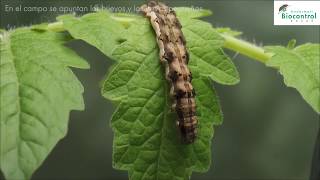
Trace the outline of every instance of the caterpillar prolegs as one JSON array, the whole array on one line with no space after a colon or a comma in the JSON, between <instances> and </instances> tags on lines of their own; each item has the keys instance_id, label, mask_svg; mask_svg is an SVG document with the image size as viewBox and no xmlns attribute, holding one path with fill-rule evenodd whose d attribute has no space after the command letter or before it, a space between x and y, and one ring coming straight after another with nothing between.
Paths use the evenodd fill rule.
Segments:
<instances>
[{"instance_id":1,"label":"caterpillar prolegs","mask_svg":"<svg viewBox=\"0 0 320 180\"><path fill-rule=\"evenodd\" d=\"M197 133L197 123L195 97L195 92L191 84L192 76L190 71L187 66L189 59L189 55L186 46L186 41L181 30L182 27L173 10L164 4L156 1L151 1L140 7L145 16L149 18L157 38L157 42L160 52L159 51L160 61L165 65L166 71L166 78L171 86L170 94L174 102L172 108L176 111L178 119L177 120L177 125L181 131L182 138L185 143L194 143Z\"/></svg>"}]
</instances>

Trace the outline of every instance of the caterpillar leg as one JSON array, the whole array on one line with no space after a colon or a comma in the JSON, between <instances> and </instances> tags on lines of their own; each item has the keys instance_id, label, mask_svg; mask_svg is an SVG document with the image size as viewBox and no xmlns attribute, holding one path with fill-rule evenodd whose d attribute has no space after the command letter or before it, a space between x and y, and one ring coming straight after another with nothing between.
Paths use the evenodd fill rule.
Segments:
<instances>
[{"instance_id":1,"label":"caterpillar leg","mask_svg":"<svg viewBox=\"0 0 320 180\"><path fill-rule=\"evenodd\" d=\"M176 100L173 98L173 100L171 108L171 112L175 112L176 108ZM173 97L177 96L176 95L175 91L174 93L174 88L172 84L170 91L170 96Z\"/></svg>"},{"instance_id":2,"label":"caterpillar leg","mask_svg":"<svg viewBox=\"0 0 320 180\"><path fill-rule=\"evenodd\" d=\"M171 81L170 76L169 72L170 74L170 69L167 61L165 60L161 62L165 65L165 74L166 80L170 82Z\"/></svg>"},{"instance_id":3,"label":"caterpillar leg","mask_svg":"<svg viewBox=\"0 0 320 180\"><path fill-rule=\"evenodd\" d=\"M171 112L175 112L176 110L176 102L174 102L171 107Z\"/></svg>"},{"instance_id":4,"label":"caterpillar leg","mask_svg":"<svg viewBox=\"0 0 320 180\"><path fill-rule=\"evenodd\" d=\"M177 119L176 124L176 126L179 127L180 123Z\"/></svg>"},{"instance_id":5,"label":"caterpillar leg","mask_svg":"<svg viewBox=\"0 0 320 180\"><path fill-rule=\"evenodd\" d=\"M159 49L160 53L159 51L160 62L163 63L167 63L167 61L164 57L164 53L165 53L163 48L161 48ZM160 42L158 42L162 44L164 43ZM166 65L167 67L167 64Z\"/></svg>"}]
</instances>

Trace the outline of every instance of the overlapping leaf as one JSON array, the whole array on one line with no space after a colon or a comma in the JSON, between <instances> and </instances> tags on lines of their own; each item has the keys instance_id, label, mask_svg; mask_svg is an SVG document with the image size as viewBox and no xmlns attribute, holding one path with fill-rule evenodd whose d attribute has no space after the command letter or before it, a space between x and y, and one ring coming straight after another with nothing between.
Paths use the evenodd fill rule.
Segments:
<instances>
[{"instance_id":1,"label":"overlapping leaf","mask_svg":"<svg viewBox=\"0 0 320 180\"><path fill-rule=\"evenodd\" d=\"M211 12L207 10L196 10L189 8L182 7L180 8L175 8L178 16L183 26L183 32L185 35L188 42L188 47L193 48L194 49L190 49L193 57L198 59L198 63L203 75L208 76L215 81L219 83L229 85L239 83L239 76L237 71L231 60L226 56L221 49L224 40L210 24L200 20L194 19L195 18L206 16L211 14ZM98 11L100 12L87 14L84 16L78 18L72 15L64 15L57 18L62 21L66 30L76 39L81 39L101 50L107 56L112 57L111 52L120 44L128 39L132 38L138 42L133 46L137 46L139 52L147 47L145 43L139 42L139 37L134 34L136 32L129 32L125 29L130 25L130 21L133 23L145 21L145 19L138 16L128 15L126 16L131 20L126 22L126 26L121 26L121 20L116 20L122 18L114 14L103 11ZM153 31L150 28L147 32ZM118 60L116 57L112 59Z\"/></svg>"},{"instance_id":2,"label":"overlapping leaf","mask_svg":"<svg viewBox=\"0 0 320 180\"><path fill-rule=\"evenodd\" d=\"M18 180L29 179L33 173L44 160L58 141L66 134L70 110L82 110L84 106L82 97L83 87L72 72L69 67L88 68L88 64L80 58L71 50L64 46L66 39L64 34L49 32L36 32L26 28L22 28L9 32L2 32L1 37L0 86L0 98L1 106L0 110L1 118L0 151L1 169L7 180Z\"/></svg>"},{"instance_id":3,"label":"overlapping leaf","mask_svg":"<svg viewBox=\"0 0 320 180\"><path fill-rule=\"evenodd\" d=\"M188 8L176 8L177 14L183 26L183 33L185 34L190 55L190 64L194 77L193 84L197 92L197 110L200 123L198 140L192 145L182 145L175 124L175 115L170 109L171 100L168 95L167 83L164 78L164 73L158 57L158 48L155 41L155 35L147 19L135 16L128 16L131 21L126 21L125 26L119 27L121 20L116 16L106 12L93 13L79 18L68 16L60 17L66 28L75 39L81 39L96 47L108 56L119 62L112 70L105 81L102 91L104 97L119 102L118 108L113 116L111 124L115 133L113 149L113 164L115 168L129 171L130 179L187 179L193 171L203 172L209 168L211 160L210 144L213 133L213 125L221 124L222 118L217 96L210 82L212 80L224 84L236 84L239 80L238 72L229 58L225 56L221 48L223 44L223 38L212 28L210 24L193 18L211 14L208 10L198 11ZM112 35L113 46L101 47ZM116 28L109 26L114 24Z\"/></svg>"},{"instance_id":4,"label":"overlapping leaf","mask_svg":"<svg viewBox=\"0 0 320 180\"><path fill-rule=\"evenodd\" d=\"M292 49L287 48L280 46L269 46L265 48L274 54L270 60L265 64L268 66L277 68L283 76L285 84L290 87L296 88L302 96L313 108L316 112L320 113L320 75L319 71L320 63L320 44L310 44L304 44Z\"/></svg>"},{"instance_id":5,"label":"overlapping leaf","mask_svg":"<svg viewBox=\"0 0 320 180\"><path fill-rule=\"evenodd\" d=\"M183 29L184 34L188 43L187 45L191 55L195 60L196 58L197 65L201 70L201 74L209 77L213 80L219 83L229 85L235 84L239 82L239 76L237 70L228 56L226 56L221 48L223 46L224 40L211 26L209 23L204 22L200 20L192 19L185 19L181 17Z\"/></svg>"},{"instance_id":6,"label":"overlapping leaf","mask_svg":"<svg viewBox=\"0 0 320 180\"><path fill-rule=\"evenodd\" d=\"M209 168L211 160L211 139L213 135L213 125L222 124L222 116L216 94L210 82L209 78L225 84L233 84L239 81L237 72L231 61L224 55L221 49L223 40L208 23L186 17L181 17L183 25L183 31L187 39L190 56L190 66L194 76L193 85L197 92L197 109L199 121L199 133L198 140L192 145L182 144L175 124L176 116L170 109L171 101L169 96L167 83L164 77L164 72L158 57L158 49L153 31L147 19L140 19L132 23L126 31L125 41L114 50L112 56L119 62L110 73L105 81L102 94L107 98L119 102L119 106L112 118L112 127L115 133L113 149L113 159L114 167L123 170L128 170L130 179L188 179L193 171L204 172Z\"/></svg>"},{"instance_id":7,"label":"overlapping leaf","mask_svg":"<svg viewBox=\"0 0 320 180\"><path fill-rule=\"evenodd\" d=\"M108 98L119 102L119 106L112 119L112 125L115 132L114 149L114 166L120 169L128 169L131 179L148 179L152 178L165 179L187 179L193 171L204 171L209 168L211 159L210 147L214 124L220 124L222 120L219 104L209 78L224 84L234 84L239 81L238 74L231 61L223 53L221 49L223 40L209 24L192 18L208 15L208 11L201 11L197 13L182 13L177 12L182 20L190 52L191 59L190 63L194 76L193 84L197 91L198 116L200 120L199 139L195 144L189 146L181 144L175 126L175 114L170 111L170 99L167 94L168 89L158 57L158 52L153 31L149 23L144 17L130 16L134 21L124 23L112 14L105 12L90 13L80 18L69 15L59 17L65 29L76 39L81 39L96 47L108 56L121 62L113 70L105 83L103 90L103 95ZM19 137L16 141L8 140L7 132L1 131L2 143L13 142L10 150L2 149L2 168L7 177L18 177L29 178L31 174L40 164L52 148L56 141L64 135L66 131L64 121L70 109L81 109L82 105L78 96L83 91L76 81L71 82L70 77L74 78L66 66L73 66L83 68L87 66L61 45L64 41L58 34L45 31L45 24L41 33L32 31L26 29L18 30L2 43L3 54L9 59L14 67L16 75L13 81L17 81L14 91L18 97L12 99L18 102L16 107L18 115L15 127L19 127L18 132ZM24 124L42 122L43 127L37 125L32 128L28 127L32 132L25 130ZM30 106L39 102L41 98L46 105L36 107ZM47 134L36 138L33 132L40 131ZM8 91L2 90L0 95L8 97ZM53 124L53 118L60 119L59 123ZM0 120L8 120L7 113ZM65 84L64 79L70 79L71 83ZM29 82L27 78L34 78L34 82ZM64 106L59 108L55 107L56 103ZM51 102L55 96L55 104ZM68 94L63 94L69 88ZM11 118L16 116L9 113ZM52 115L46 119L45 115ZM9 129L2 125L2 129ZM20 159L22 155L27 158ZM56 102L64 99L64 102ZM56 78L58 72L60 76ZM56 96L60 95L61 99ZM52 111L48 112L51 107ZM51 130L47 130L48 126Z\"/></svg>"},{"instance_id":8,"label":"overlapping leaf","mask_svg":"<svg viewBox=\"0 0 320 180\"><path fill-rule=\"evenodd\" d=\"M78 18L72 15L64 15L57 18L58 20L63 21L63 25L74 38L83 40L92 45L98 49L102 52L110 57L112 51L116 46L116 45L120 43L124 34L124 27L118 22L112 19L112 15L106 11L98 11L100 12L86 14L80 18Z\"/></svg>"}]
</instances>

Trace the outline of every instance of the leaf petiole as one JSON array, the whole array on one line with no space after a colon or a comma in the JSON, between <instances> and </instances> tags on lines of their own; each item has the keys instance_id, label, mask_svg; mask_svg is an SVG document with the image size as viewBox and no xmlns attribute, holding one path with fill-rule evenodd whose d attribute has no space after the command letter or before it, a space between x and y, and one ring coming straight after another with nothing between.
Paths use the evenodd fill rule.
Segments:
<instances>
[{"instance_id":1,"label":"leaf petiole","mask_svg":"<svg viewBox=\"0 0 320 180\"><path fill-rule=\"evenodd\" d=\"M264 49L248 42L234 37L229 35L223 34L219 34L225 39L224 46L225 48L238 52L253 59L257 60L263 63L265 63L272 57L272 53L266 53Z\"/></svg>"}]
</instances>

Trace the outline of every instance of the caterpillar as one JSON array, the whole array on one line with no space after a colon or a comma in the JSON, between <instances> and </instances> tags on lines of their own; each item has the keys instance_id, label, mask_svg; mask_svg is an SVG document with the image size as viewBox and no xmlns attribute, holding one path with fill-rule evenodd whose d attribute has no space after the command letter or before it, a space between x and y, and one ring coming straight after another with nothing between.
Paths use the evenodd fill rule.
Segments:
<instances>
[{"instance_id":1,"label":"caterpillar","mask_svg":"<svg viewBox=\"0 0 320 180\"><path fill-rule=\"evenodd\" d=\"M187 65L189 60L189 54L186 47L186 40L181 30L182 26L177 18L174 10L162 3L154 1L151 1L141 6L140 10L150 21L156 35L156 39L159 49L159 55L161 63L165 66L165 76L171 87L170 90L170 95L173 101L172 108L177 113L177 118L176 123L181 133L183 142L189 144L195 141L197 134L197 127L198 121L196 116L195 91L191 83L192 79L192 75Z\"/></svg>"}]
</instances>

